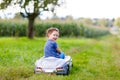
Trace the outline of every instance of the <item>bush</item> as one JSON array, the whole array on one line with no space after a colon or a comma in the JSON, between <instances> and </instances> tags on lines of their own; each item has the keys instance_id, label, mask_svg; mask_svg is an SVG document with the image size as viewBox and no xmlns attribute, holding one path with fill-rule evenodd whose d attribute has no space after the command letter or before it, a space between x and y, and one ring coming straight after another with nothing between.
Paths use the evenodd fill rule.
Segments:
<instances>
[{"instance_id":1,"label":"bush","mask_svg":"<svg viewBox=\"0 0 120 80\"><path fill-rule=\"evenodd\" d=\"M26 27L27 29L26 23L13 22L9 21L0 21L0 27L1 25L0 30L0 36L26 36Z\"/></svg>"},{"instance_id":2,"label":"bush","mask_svg":"<svg viewBox=\"0 0 120 80\"><path fill-rule=\"evenodd\" d=\"M67 23L58 22L52 23L54 22L37 22L36 24L35 22L34 32L36 37L41 37L45 36L45 32L47 28L48 29L50 27L55 27L59 29L60 31L60 36L63 37L81 37L79 36L88 37L95 37L102 36L110 33L109 32L108 30L107 30L95 28L82 25L83 24L78 24L74 22L74 23L67 22ZM26 36L27 34L27 23L25 20L24 22L22 21L23 22L19 21L0 21L0 36Z\"/></svg>"},{"instance_id":3,"label":"bush","mask_svg":"<svg viewBox=\"0 0 120 80\"><path fill-rule=\"evenodd\" d=\"M92 27L84 26L84 29L82 30L83 32L83 36L89 38L93 38L106 35L110 33L109 30L97 28L93 27L95 28Z\"/></svg>"},{"instance_id":4,"label":"bush","mask_svg":"<svg viewBox=\"0 0 120 80\"><path fill-rule=\"evenodd\" d=\"M75 37L79 36L80 32L79 30L80 30L78 25L74 23L52 23L49 22L45 23L39 23L38 25L38 22L35 26L35 35L38 36L45 36L45 33L46 29L50 28L51 27L55 27L59 29L60 31L60 36L63 36L61 37L65 36L69 37L73 36L77 36Z\"/></svg>"}]
</instances>

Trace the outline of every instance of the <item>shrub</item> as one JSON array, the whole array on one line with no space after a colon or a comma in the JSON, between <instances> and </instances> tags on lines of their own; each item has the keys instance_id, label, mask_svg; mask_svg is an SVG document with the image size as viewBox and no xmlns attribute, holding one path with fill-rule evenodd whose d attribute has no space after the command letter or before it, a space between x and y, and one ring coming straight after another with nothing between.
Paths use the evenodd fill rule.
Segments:
<instances>
[{"instance_id":1,"label":"shrub","mask_svg":"<svg viewBox=\"0 0 120 80\"><path fill-rule=\"evenodd\" d=\"M36 37L41 37L45 36L45 32L47 28L48 29L50 27L57 27L60 31L60 36L63 37L81 37L79 36L88 37L95 37L102 36L110 33L109 32L109 31L104 29L100 29L99 27L99 29L94 27L95 28L91 27L85 26L81 24L78 24L74 22L70 23L71 22L62 23L64 22L36 22L34 26L35 26L34 29L34 33ZM6 21L2 20L4 21L0 21L0 36L26 36L27 34L27 23L26 21L22 22L24 21Z\"/></svg>"}]
</instances>

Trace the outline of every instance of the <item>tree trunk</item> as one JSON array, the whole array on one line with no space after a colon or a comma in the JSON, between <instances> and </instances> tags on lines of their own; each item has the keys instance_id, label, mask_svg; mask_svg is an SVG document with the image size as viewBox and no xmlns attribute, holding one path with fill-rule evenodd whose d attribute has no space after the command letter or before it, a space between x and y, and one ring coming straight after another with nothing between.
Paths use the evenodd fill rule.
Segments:
<instances>
[{"instance_id":1,"label":"tree trunk","mask_svg":"<svg viewBox=\"0 0 120 80\"><path fill-rule=\"evenodd\" d=\"M28 37L29 39L33 39L34 35L34 20L36 19L31 18L33 19L29 18L28 21Z\"/></svg>"}]
</instances>

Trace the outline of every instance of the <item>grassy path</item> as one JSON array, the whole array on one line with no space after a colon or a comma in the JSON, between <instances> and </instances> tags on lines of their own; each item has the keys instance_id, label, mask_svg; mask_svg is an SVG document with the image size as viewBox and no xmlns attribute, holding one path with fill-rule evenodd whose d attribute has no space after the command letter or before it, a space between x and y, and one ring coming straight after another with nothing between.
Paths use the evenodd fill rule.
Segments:
<instances>
[{"instance_id":1,"label":"grassy path","mask_svg":"<svg viewBox=\"0 0 120 80\"><path fill-rule=\"evenodd\" d=\"M53 75L47 74L43 74L37 75L33 73L34 64L36 60L43 56L43 47L45 42L45 38L35 38L34 40L30 40L26 38L22 37L23 38L0 38L0 80L119 80L120 78L120 39L114 36L103 36L105 37L95 39L75 38L61 38L57 41L59 45L59 47L67 54L65 55L69 55L72 57L74 66L72 68L69 76L60 76L52 74Z\"/></svg>"}]
</instances>

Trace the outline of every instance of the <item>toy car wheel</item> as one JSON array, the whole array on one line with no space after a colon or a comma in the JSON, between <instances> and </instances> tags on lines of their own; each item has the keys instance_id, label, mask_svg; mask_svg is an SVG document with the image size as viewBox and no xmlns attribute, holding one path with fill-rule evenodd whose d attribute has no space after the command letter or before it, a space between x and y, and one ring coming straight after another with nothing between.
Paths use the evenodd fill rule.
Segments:
<instances>
[{"instance_id":1,"label":"toy car wheel","mask_svg":"<svg viewBox=\"0 0 120 80\"><path fill-rule=\"evenodd\" d=\"M69 66L67 66L66 69L66 73L62 74L65 75L69 75L70 71Z\"/></svg>"}]
</instances>

